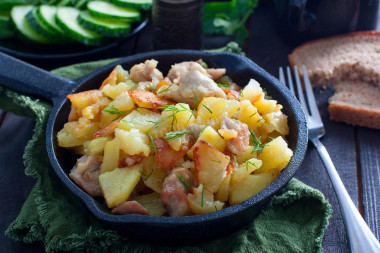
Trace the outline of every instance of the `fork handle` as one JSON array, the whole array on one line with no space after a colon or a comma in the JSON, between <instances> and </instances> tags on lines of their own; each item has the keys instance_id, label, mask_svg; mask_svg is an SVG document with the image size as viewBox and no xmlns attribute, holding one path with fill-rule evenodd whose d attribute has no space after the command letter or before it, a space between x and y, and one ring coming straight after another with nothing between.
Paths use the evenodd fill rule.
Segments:
<instances>
[{"instance_id":1,"label":"fork handle","mask_svg":"<svg viewBox=\"0 0 380 253\"><path fill-rule=\"evenodd\" d=\"M336 193L345 225L347 233L350 246L351 252L358 253L356 252L365 253L380 252L380 246L379 242L371 231L352 201L343 184L327 151L323 144L319 141L320 140L316 138L311 140L316 148L324 164L329 176Z\"/></svg>"}]
</instances>

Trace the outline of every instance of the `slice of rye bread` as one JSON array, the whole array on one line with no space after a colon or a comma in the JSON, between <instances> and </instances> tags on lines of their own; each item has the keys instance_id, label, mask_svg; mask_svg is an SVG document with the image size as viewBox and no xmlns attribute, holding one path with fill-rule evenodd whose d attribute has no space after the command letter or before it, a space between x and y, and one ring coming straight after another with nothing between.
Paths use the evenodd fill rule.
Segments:
<instances>
[{"instance_id":1,"label":"slice of rye bread","mask_svg":"<svg viewBox=\"0 0 380 253\"><path fill-rule=\"evenodd\" d=\"M367 31L363 32L357 32L314 40L303 44L294 49L292 53L288 56L289 61L292 66L296 65L299 66L302 64L306 66L309 76L311 82L314 86L332 83L342 80L360 80L372 83L380 86L380 31Z\"/></svg>"},{"instance_id":2,"label":"slice of rye bread","mask_svg":"<svg viewBox=\"0 0 380 253\"><path fill-rule=\"evenodd\" d=\"M310 80L313 86L328 84L332 84L336 92L329 100L329 107L330 119L336 121L356 125L380 129L380 31L367 31L365 32L358 32L311 41L301 45L294 50L289 56L289 61L292 66L298 66L305 65L309 75Z\"/></svg>"},{"instance_id":3,"label":"slice of rye bread","mask_svg":"<svg viewBox=\"0 0 380 253\"><path fill-rule=\"evenodd\" d=\"M380 129L380 88L366 82L360 81L353 81L350 80L346 81L341 81L333 85L335 93L329 100L329 105L328 110L330 115L330 119L335 121L361 126Z\"/></svg>"}]
</instances>

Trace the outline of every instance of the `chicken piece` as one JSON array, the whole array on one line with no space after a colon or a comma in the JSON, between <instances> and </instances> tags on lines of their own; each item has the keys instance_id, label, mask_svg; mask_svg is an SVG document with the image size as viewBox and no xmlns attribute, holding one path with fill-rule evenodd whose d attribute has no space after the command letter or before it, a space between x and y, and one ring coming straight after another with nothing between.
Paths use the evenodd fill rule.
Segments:
<instances>
[{"instance_id":1,"label":"chicken piece","mask_svg":"<svg viewBox=\"0 0 380 253\"><path fill-rule=\"evenodd\" d=\"M141 162L145 158L144 154L140 153L141 154L133 155L127 155L119 160L119 165L121 168L134 166L135 165Z\"/></svg>"},{"instance_id":2,"label":"chicken piece","mask_svg":"<svg viewBox=\"0 0 380 253\"><path fill-rule=\"evenodd\" d=\"M99 180L100 168L101 162L99 157L85 155L78 159L76 164L70 172L69 177L86 192L93 197L98 196L102 196L101 187L100 189Z\"/></svg>"},{"instance_id":3,"label":"chicken piece","mask_svg":"<svg viewBox=\"0 0 380 253\"><path fill-rule=\"evenodd\" d=\"M213 68L210 68L206 69L208 75L214 80L216 80L220 78L224 75L225 75L226 71L226 69L224 68L216 68L218 69Z\"/></svg>"},{"instance_id":4,"label":"chicken piece","mask_svg":"<svg viewBox=\"0 0 380 253\"><path fill-rule=\"evenodd\" d=\"M157 61L152 59L153 60L146 60L145 63L142 63L134 65L130 70L130 77L133 81L138 83L140 82L147 81L151 81L154 79L155 81L159 80L163 80L163 74L156 68L158 63Z\"/></svg>"},{"instance_id":5,"label":"chicken piece","mask_svg":"<svg viewBox=\"0 0 380 253\"><path fill-rule=\"evenodd\" d=\"M180 63L173 65L169 72L167 76L173 83L178 84L179 84L180 80L180 77L185 73L193 70L197 70L202 73L202 74L207 75L207 73L206 69L202 67L199 63L195 62L183 62L181 63Z\"/></svg>"},{"instance_id":6,"label":"chicken piece","mask_svg":"<svg viewBox=\"0 0 380 253\"><path fill-rule=\"evenodd\" d=\"M240 121L228 118L229 117L224 117L220 129L234 130L238 133L237 137L233 138L227 140L227 146L230 151L234 154L239 154L247 150L249 145L249 141L250 133L248 127L245 123L241 123Z\"/></svg>"},{"instance_id":7,"label":"chicken piece","mask_svg":"<svg viewBox=\"0 0 380 253\"><path fill-rule=\"evenodd\" d=\"M161 203L162 205L170 216L183 216L190 215L191 211L188 204L187 197L190 188L195 185L195 179L193 175L189 170L182 168L174 168L171 172L165 179L163 185L161 195Z\"/></svg>"},{"instance_id":8,"label":"chicken piece","mask_svg":"<svg viewBox=\"0 0 380 253\"><path fill-rule=\"evenodd\" d=\"M185 72L179 77L179 86L173 84L171 89L166 92L161 93L162 96L179 102L184 102L188 104L191 108L195 108L200 101L205 97L217 97L226 98L227 96L219 86L209 77L203 73L198 70L192 70Z\"/></svg>"},{"instance_id":9,"label":"chicken piece","mask_svg":"<svg viewBox=\"0 0 380 253\"><path fill-rule=\"evenodd\" d=\"M149 215L149 214L146 208L144 208L141 204L136 201L126 201L116 207L112 209L112 213L115 214L134 214Z\"/></svg>"}]
</instances>

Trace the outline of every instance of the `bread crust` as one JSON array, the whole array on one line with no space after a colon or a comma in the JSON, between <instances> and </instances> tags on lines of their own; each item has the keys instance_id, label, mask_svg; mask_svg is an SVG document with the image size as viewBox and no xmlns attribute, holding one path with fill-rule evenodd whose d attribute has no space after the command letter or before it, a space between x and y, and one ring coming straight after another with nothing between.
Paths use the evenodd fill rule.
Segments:
<instances>
[{"instance_id":1,"label":"bread crust","mask_svg":"<svg viewBox=\"0 0 380 253\"><path fill-rule=\"evenodd\" d=\"M357 126L367 127L371 128L380 129L380 111L369 110L361 108L354 107L347 105L343 105L330 103L328 109L330 116L330 120L337 121L335 122L340 122Z\"/></svg>"},{"instance_id":2,"label":"bread crust","mask_svg":"<svg viewBox=\"0 0 380 253\"><path fill-rule=\"evenodd\" d=\"M294 49L292 53L288 55L288 59L291 66L297 66L302 76L301 65L305 65L308 72L309 78L313 86L332 84L336 88L336 93L329 101L329 105L328 109L331 120L348 124L373 128L380 129L380 108L377 103L372 103L372 106L368 106L368 101L380 100L380 31L362 31L322 38L307 42ZM355 90L345 84L350 80L357 81ZM344 98L351 97L357 100L351 101ZM365 85L366 91L361 90L363 82ZM369 91L372 96L367 96ZM362 99L357 99L359 95Z\"/></svg>"},{"instance_id":3,"label":"bread crust","mask_svg":"<svg viewBox=\"0 0 380 253\"><path fill-rule=\"evenodd\" d=\"M336 82L344 78L352 80L370 82L380 87L380 55L380 31L361 31L351 33L322 38L310 41L300 45L294 49L292 53L288 55L288 59L291 66L298 66L300 74L300 65L307 65L310 80L313 86L318 86ZM373 65L368 61L374 61Z\"/></svg>"}]
</instances>

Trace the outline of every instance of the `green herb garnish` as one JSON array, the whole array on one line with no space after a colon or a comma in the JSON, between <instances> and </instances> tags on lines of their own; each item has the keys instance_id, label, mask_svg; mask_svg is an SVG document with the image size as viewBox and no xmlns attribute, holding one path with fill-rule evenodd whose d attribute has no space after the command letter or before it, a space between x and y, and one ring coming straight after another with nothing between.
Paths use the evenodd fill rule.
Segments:
<instances>
[{"instance_id":1,"label":"green herb garnish","mask_svg":"<svg viewBox=\"0 0 380 253\"><path fill-rule=\"evenodd\" d=\"M219 160L210 160L217 163L221 163L221 161Z\"/></svg>"},{"instance_id":2,"label":"green herb garnish","mask_svg":"<svg viewBox=\"0 0 380 253\"><path fill-rule=\"evenodd\" d=\"M196 101L196 105L198 105L198 99L196 94L194 90L192 90L194 97Z\"/></svg>"},{"instance_id":3,"label":"green herb garnish","mask_svg":"<svg viewBox=\"0 0 380 253\"><path fill-rule=\"evenodd\" d=\"M176 178L179 178L185 186L188 191L191 186L191 184L187 181L179 174L174 174L178 177Z\"/></svg>"},{"instance_id":4,"label":"green herb garnish","mask_svg":"<svg viewBox=\"0 0 380 253\"><path fill-rule=\"evenodd\" d=\"M157 121L146 121L154 124L151 129L153 128L157 128L159 125L161 123L167 120L168 119L172 118L171 126L171 130L173 130L175 122L177 121L176 114L180 112L186 111L191 112L191 117L193 113L193 111L187 108L180 104L180 107L182 107L182 109L180 109L172 105L166 105L158 107L156 108L161 109L164 111L168 111L172 113L172 114L165 117Z\"/></svg>"},{"instance_id":5,"label":"green herb garnish","mask_svg":"<svg viewBox=\"0 0 380 253\"><path fill-rule=\"evenodd\" d=\"M249 160L247 160L246 163L246 169L248 172L248 164L250 164L257 168L258 168L256 165L256 164Z\"/></svg>"},{"instance_id":6,"label":"green herb garnish","mask_svg":"<svg viewBox=\"0 0 380 253\"><path fill-rule=\"evenodd\" d=\"M150 82L148 82L148 85L151 89L154 94L156 90L158 86L156 86L156 88L153 88Z\"/></svg>"},{"instance_id":7,"label":"green herb garnish","mask_svg":"<svg viewBox=\"0 0 380 253\"><path fill-rule=\"evenodd\" d=\"M166 137L167 136L164 140L169 141L182 137L184 135L189 134L193 134L193 131L179 131L175 132L170 132L166 133Z\"/></svg>"},{"instance_id":8,"label":"green herb garnish","mask_svg":"<svg viewBox=\"0 0 380 253\"><path fill-rule=\"evenodd\" d=\"M169 90L172 85L171 83L168 87L163 90L159 91L158 94L162 94L161 93L169 91Z\"/></svg>"},{"instance_id":9,"label":"green herb garnish","mask_svg":"<svg viewBox=\"0 0 380 253\"><path fill-rule=\"evenodd\" d=\"M135 120L136 116L135 114L131 120L125 120L123 119L122 121L130 123L130 124L141 125L141 123L135 122L134 123L134 118Z\"/></svg>"},{"instance_id":10,"label":"green herb garnish","mask_svg":"<svg viewBox=\"0 0 380 253\"><path fill-rule=\"evenodd\" d=\"M102 111L104 111L108 113L113 115L117 115L118 116L111 121L114 121L118 119L125 114L127 113L125 112L123 112L118 109L119 108L114 107L114 105L112 105L107 107Z\"/></svg>"},{"instance_id":11,"label":"green herb garnish","mask_svg":"<svg viewBox=\"0 0 380 253\"><path fill-rule=\"evenodd\" d=\"M249 130L250 132L250 139L253 144L254 145L255 145L254 149L252 150L251 154L256 151L259 151L261 153L264 147L268 145L267 144L268 142L261 143L261 135L258 139L255 135L251 130Z\"/></svg>"},{"instance_id":12,"label":"green herb garnish","mask_svg":"<svg viewBox=\"0 0 380 253\"><path fill-rule=\"evenodd\" d=\"M248 117L252 117L258 113L256 112L251 115Z\"/></svg>"},{"instance_id":13,"label":"green herb garnish","mask_svg":"<svg viewBox=\"0 0 380 253\"><path fill-rule=\"evenodd\" d=\"M156 155L157 153L157 147L155 146L153 137L149 134L147 134L147 135L151 141L152 142L152 146L147 145L149 146L149 147L154 149Z\"/></svg>"},{"instance_id":14,"label":"green herb garnish","mask_svg":"<svg viewBox=\"0 0 380 253\"><path fill-rule=\"evenodd\" d=\"M208 108L210 107L205 106L207 105L202 104L202 106L206 108L212 115L213 112Z\"/></svg>"}]
</instances>

